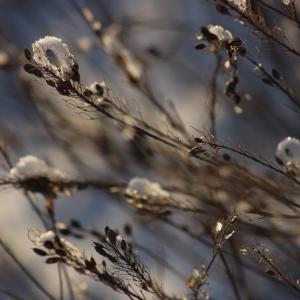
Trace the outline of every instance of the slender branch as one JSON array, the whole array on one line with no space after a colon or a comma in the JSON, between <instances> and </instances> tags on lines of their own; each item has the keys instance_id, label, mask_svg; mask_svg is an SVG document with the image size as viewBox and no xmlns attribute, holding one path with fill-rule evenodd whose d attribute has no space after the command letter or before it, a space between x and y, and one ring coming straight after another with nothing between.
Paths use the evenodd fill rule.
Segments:
<instances>
[{"instance_id":1,"label":"slender branch","mask_svg":"<svg viewBox=\"0 0 300 300\"><path fill-rule=\"evenodd\" d=\"M52 300L56 300L56 298L49 293L43 286L30 272L20 261L13 252L3 239L0 236L0 244L5 251L12 259L25 274L36 287L48 298Z\"/></svg>"},{"instance_id":2,"label":"slender branch","mask_svg":"<svg viewBox=\"0 0 300 300\"><path fill-rule=\"evenodd\" d=\"M215 66L211 80L210 89L210 101L209 110L211 126L211 134L216 137L216 114L217 94L217 84L218 76L220 69L222 60L220 56L216 54L215 59L216 57L216 62Z\"/></svg>"},{"instance_id":3,"label":"slender branch","mask_svg":"<svg viewBox=\"0 0 300 300\"><path fill-rule=\"evenodd\" d=\"M269 4L261 0L255 0L263 6L280 15L283 17L289 19L287 20L294 22L300 29L300 24L299 20L298 20L295 18L293 18L289 15L273 6L272 6Z\"/></svg>"},{"instance_id":4,"label":"slender branch","mask_svg":"<svg viewBox=\"0 0 300 300\"><path fill-rule=\"evenodd\" d=\"M258 63L254 60L248 55L244 57L265 75L267 79L283 93L286 95L297 108L299 111L300 109L300 105L299 101L296 100L294 96L289 89L283 86L279 81L274 79L265 69L262 65Z\"/></svg>"},{"instance_id":5,"label":"slender branch","mask_svg":"<svg viewBox=\"0 0 300 300\"><path fill-rule=\"evenodd\" d=\"M242 12L239 8L227 0L223 0L224 3L232 10L239 14L242 18L248 22L253 28L257 30L270 40L276 43L284 49L291 53L299 58L300 58L300 52L299 52L282 41L273 34L270 33L266 30L257 24L256 24L254 19L250 17L247 13Z\"/></svg>"},{"instance_id":6,"label":"slender branch","mask_svg":"<svg viewBox=\"0 0 300 300\"><path fill-rule=\"evenodd\" d=\"M240 293L238 286L233 274L230 269L229 264L228 264L226 259L223 253L221 251L220 253L220 257L222 262L224 266L229 279L233 288L233 289L236 299L240 300L242 299Z\"/></svg>"},{"instance_id":7,"label":"slender branch","mask_svg":"<svg viewBox=\"0 0 300 300\"><path fill-rule=\"evenodd\" d=\"M58 276L59 286L59 290L60 300L63 300L64 298L64 287L63 283L62 270L62 265L60 262L57 264L58 272Z\"/></svg>"},{"instance_id":8,"label":"slender branch","mask_svg":"<svg viewBox=\"0 0 300 300\"><path fill-rule=\"evenodd\" d=\"M0 293L1 293L10 297L15 300L25 300L25 298L19 296L15 294L15 293L0 287Z\"/></svg>"}]
</instances>

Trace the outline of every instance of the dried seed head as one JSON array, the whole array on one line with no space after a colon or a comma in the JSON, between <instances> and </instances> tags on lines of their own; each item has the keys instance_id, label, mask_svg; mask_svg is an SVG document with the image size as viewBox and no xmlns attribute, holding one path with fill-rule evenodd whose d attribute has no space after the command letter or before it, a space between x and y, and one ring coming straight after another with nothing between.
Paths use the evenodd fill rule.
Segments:
<instances>
[{"instance_id":1,"label":"dried seed head","mask_svg":"<svg viewBox=\"0 0 300 300\"><path fill-rule=\"evenodd\" d=\"M73 73L74 60L73 56L70 52L67 45L63 43L61 39L51 36L47 36L33 43L32 47L33 49L33 59L37 65L41 66L41 67L49 70L58 76L61 76L66 79L70 78Z\"/></svg>"},{"instance_id":2,"label":"dried seed head","mask_svg":"<svg viewBox=\"0 0 300 300\"><path fill-rule=\"evenodd\" d=\"M277 146L276 155L277 160L280 160L284 166L288 168L290 170L297 171L297 169L299 173L300 163L300 142L298 139L291 137L287 137L281 141Z\"/></svg>"},{"instance_id":3,"label":"dried seed head","mask_svg":"<svg viewBox=\"0 0 300 300\"><path fill-rule=\"evenodd\" d=\"M235 5L237 9L238 9L242 12L246 12L248 9L248 5L249 7L248 2L250 1L246 0L229 0L229 2L230 2L234 5Z\"/></svg>"},{"instance_id":4,"label":"dried seed head","mask_svg":"<svg viewBox=\"0 0 300 300\"><path fill-rule=\"evenodd\" d=\"M208 25L207 28L210 34L212 34L216 36L219 41L223 42L233 40L233 36L231 32L230 31L225 29L221 26L217 25Z\"/></svg>"}]
</instances>

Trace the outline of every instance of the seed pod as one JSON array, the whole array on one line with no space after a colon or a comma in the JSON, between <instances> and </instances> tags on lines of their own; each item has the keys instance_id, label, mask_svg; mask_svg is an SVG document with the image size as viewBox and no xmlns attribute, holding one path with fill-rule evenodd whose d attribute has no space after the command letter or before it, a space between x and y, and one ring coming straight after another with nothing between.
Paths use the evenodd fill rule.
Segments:
<instances>
[{"instance_id":1,"label":"seed pod","mask_svg":"<svg viewBox=\"0 0 300 300\"><path fill-rule=\"evenodd\" d=\"M216 10L220 13L226 15L231 15L227 7L221 4L216 4Z\"/></svg>"},{"instance_id":2,"label":"seed pod","mask_svg":"<svg viewBox=\"0 0 300 300\"><path fill-rule=\"evenodd\" d=\"M122 238L121 245L121 249L124 251L126 251L127 247L127 242L123 239Z\"/></svg>"},{"instance_id":3,"label":"seed pod","mask_svg":"<svg viewBox=\"0 0 300 300\"><path fill-rule=\"evenodd\" d=\"M281 75L280 74L276 69L272 69L272 76L276 79L278 80L281 79Z\"/></svg>"},{"instance_id":4,"label":"seed pod","mask_svg":"<svg viewBox=\"0 0 300 300\"><path fill-rule=\"evenodd\" d=\"M75 82L80 82L80 75L78 71L79 70L74 70L73 75L72 73L71 79Z\"/></svg>"},{"instance_id":5,"label":"seed pod","mask_svg":"<svg viewBox=\"0 0 300 300\"><path fill-rule=\"evenodd\" d=\"M247 52L246 48L242 47L239 47L238 50L239 55L244 56L248 53Z\"/></svg>"},{"instance_id":6,"label":"seed pod","mask_svg":"<svg viewBox=\"0 0 300 300\"><path fill-rule=\"evenodd\" d=\"M131 235L132 233L132 228L129 224L125 224L124 226L124 230L127 235Z\"/></svg>"},{"instance_id":7,"label":"seed pod","mask_svg":"<svg viewBox=\"0 0 300 300\"><path fill-rule=\"evenodd\" d=\"M63 235L70 235L71 233L70 229L66 227L67 228L63 228L59 229L59 232Z\"/></svg>"},{"instance_id":8,"label":"seed pod","mask_svg":"<svg viewBox=\"0 0 300 300\"><path fill-rule=\"evenodd\" d=\"M62 249L56 249L55 251L57 255L61 256L62 257L67 256L67 253Z\"/></svg>"},{"instance_id":9,"label":"seed pod","mask_svg":"<svg viewBox=\"0 0 300 300\"><path fill-rule=\"evenodd\" d=\"M43 77L43 75L42 71L36 68L33 70L33 75L34 75L39 78Z\"/></svg>"},{"instance_id":10,"label":"seed pod","mask_svg":"<svg viewBox=\"0 0 300 300\"><path fill-rule=\"evenodd\" d=\"M263 78L262 80L264 83L272 86L273 84L272 80L268 78Z\"/></svg>"},{"instance_id":11,"label":"seed pod","mask_svg":"<svg viewBox=\"0 0 300 300\"><path fill-rule=\"evenodd\" d=\"M47 241L44 242L43 246L48 249L54 249L55 247L52 241L47 240Z\"/></svg>"},{"instance_id":12,"label":"seed pod","mask_svg":"<svg viewBox=\"0 0 300 300\"><path fill-rule=\"evenodd\" d=\"M25 64L24 67L24 71L30 74L34 74L34 70L37 68L31 64Z\"/></svg>"},{"instance_id":13,"label":"seed pod","mask_svg":"<svg viewBox=\"0 0 300 300\"><path fill-rule=\"evenodd\" d=\"M96 263L94 259L92 257L90 261L86 259L84 262L85 262L85 265L86 269L91 271L95 270L96 266Z\"/></svg>"},{"instance_id":14,"label":"seed pod","mask_svg":"<svg viewBox=\"0 0 300 300\"><path fill-rule=\"evenodd\" d=\"M70 226L74 228L82 228L82 225L81 224L78 220L72 219L70 221Z\"/></svg>"},{"instance_id":15,"label":"seed pod","mask_svg":"<svg viewBox=\"0 0 300 300\"><path fill-rule=\"evenodd\" d=\"M60 259L62 258L56 257L51 257L47 259L46 262L48 264L53 264L63 260Z\"/></svg>"},{"instance_id":16,"label":"seed pod","mask_svg":"<svg viewBox=\"0 0 300 300\"><path fill-rule=\"evenodd\" d=\"M83 93L85 97L89 97L88 98L92 96L93 94L91 90L87 89L85 89Z\"/></svg>"},{"instance_id":17,"label":"seed pod","mask_svg":"<svg viewBox=\"0 0 300 300\"><path fill-rule=\"evenodd\" d=\"M206 46L205 44L201 43L197 45L196 44L195 49L200 50L204 49Z\"/></svg>"},{"instance_id":18,"label":"seed pod","mask_svg":"<svg viewBox=\"0 0 300 300\"><path fill-rule=\"evenodd\" d=\"M42 256L46 256L47 254L48 253L43 250L38 248L33 248L33 250L37 255Z\"/></svg>"},{"instance_id":19,"label":"seed pod","mask_svg":"<svg viewBox=\"0 0 300 300\"><path fill-rule=\"evenodd\" d=\"M54 87L56 87L56 82L54 80L50 79L49 79L47 80L46 81L46 82L49 86Z\"/></svg>"},{"instance_id":20,"label":"seed pod","mask_svg":"<svg viewBox=\"0 0 300 300\"><path fill-rule=\"evenodd\" d=\"M117 235L113 230L109 230L107 234L107 237L111 243L112 244L115 246L116 244L116 239Z\"/></svg>"},{"instance_id":21,"label":"seed pod","mask_svg":"<svg viewBox=\"0 0 300 300\"><path fill-rule=\"evenodd\" d=\"M70 93L68 89L66 88L64 84L60 84L56 86L56 88L59 93L60 94L64 96L68 96Z\"/></svg>"},{"instance_id":22,"label":"seed pod","mask_svg":"<svg viewBox=\"0 0 300 300\"><path fill-rule=\"evenodd\" d=\"M24 51L25 58L29 61L31 61L32 57L32 55L29 49L27 48L25 48Z\"/></svg>"},{"instance_id":23,"label":"seed pod","mask_svg":"<svg viewBox=\"0 0 300 300\"><path fill-rule=\"evenodd\" d=\"M79 70L79 66L77 62L78 61L73 60L72 63L72 67L73 71L78 71Z\"/></svg>"},{"instance_id":24,"label":"seed pod","mask_svg":"<svg viewBox=\"0 0 300 300\"><path fill-rule=\"evenodd\" d=\"M97 84L96 83L95 88L97 92L98 97L99 96L103 96L104 92L104 88L99 84Z\"/></svg>"},{"instance_id":25,"label":"seed pod","mask_svg":"<svg viewBox=\"0 0 300 300\"><path fill-rule=\"evenodd\" d=\"M229 42L229 45L233 47L237 47L241 46L242 42L239 38L235 38Z\"/></svg>"}]
</instances>

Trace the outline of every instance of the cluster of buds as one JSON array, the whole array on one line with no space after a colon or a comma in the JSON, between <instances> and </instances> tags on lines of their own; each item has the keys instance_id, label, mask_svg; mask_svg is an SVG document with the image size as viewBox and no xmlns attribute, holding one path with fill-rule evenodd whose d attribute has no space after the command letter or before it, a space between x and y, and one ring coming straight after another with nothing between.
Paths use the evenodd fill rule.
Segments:
<instances>
[{"instance_id":1,"label":"cluster of buds","mask_svg":"<svg viewBox=\"0 0 300 300\"><path fill-rule=\"evenodd\" d=\"M208 47L210 52L216 54L221 50L219 49L225 49L227 53L229 60L225 63L225 67L235 63L239 54L242 56L246 55L246 49L242 45L242 41L238 38L234 37L230 31L225 29L221 26L217 25L209 25L206 27L202 27L199 34L196 37L198 41L201 41L201 43L195 46L196 49L203 49ZM206 42L206 44L202 42Z\"/></svg>"},{"instance_id":2,"label":"cluster of buds","mask_svg":"<svg viewBox=\"0 0 300 300\"><path fill-rule=\"evenodd\" d=\"M81 83L78 63L70 52L68 46L59 38L51 36L47 36L38 40L32 44L32 52L28 49L24 49L25 56L29 63L24 65L24 70L28 73L45 80L48 85L56 89L59 94L63 96L68 96L75 99L79 97L82 101L86 101L88 106L92 103L101 106L110 102L108 95L108 88L104 82L98 83L96 82L87 87Z\"/></svg>"},{"instance_id":3,"label":"cluster of buds","mask_svg":"<svg viewBox=\"0 0 300 300\"><path fill-rule=\"evenodd\" d=\"M199 34L197 36L197 40L202 41L194 47L197 49L203 49L207 47L211 53L215 54L219 54L221 50L225 51L227 59L225 60L224 65L225 69L230 69L232 70L230 78L226 83L225 88L225 95L232 98L234 102L235 106L234 108L236 113L241 113L242 111L241 106L240 108L241 97L236 90L236 88L239 82L238 70L238 66L237 64L239 56L246 56L247 51L245 47L243 47L241 39L234 37L230 31L225 29L221 26L217 25L209 25L206 27L202 27Z\"/></svg>"}]
</instances>

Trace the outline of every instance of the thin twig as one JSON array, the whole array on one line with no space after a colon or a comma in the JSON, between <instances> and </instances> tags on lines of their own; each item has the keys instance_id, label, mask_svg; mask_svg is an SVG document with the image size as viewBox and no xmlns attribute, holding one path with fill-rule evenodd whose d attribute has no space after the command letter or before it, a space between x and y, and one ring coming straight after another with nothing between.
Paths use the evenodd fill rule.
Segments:
<instances>
[{"instance_id":1,"label":"thin twig","mask_svg":"<svg viewBox=\"0 0 300 300\"><path fill-rule=\"evenodd\" d=\"M220 69L222 60L220 56L216 54L215 59L216 57L216 62L215 66L211 80L210 89L210 101L209 110L211 126L211 134L216 137L216 114L217 94L217 86L218 76Z\"/></svg>"},{"instance_id":2,"label":"thin twig","mask_svg":"<svg viewBox=\"0 0 300 300\"><path fill-rule=\"evenodd\" d=\"M20 261L13 252L4 240L0 237L0 244L5 251L12 259L25 274L36 287L48 298L52 300L56 300L56 298L49 293L43 286L27 269Z\"/></svg>"}]
</instances>

